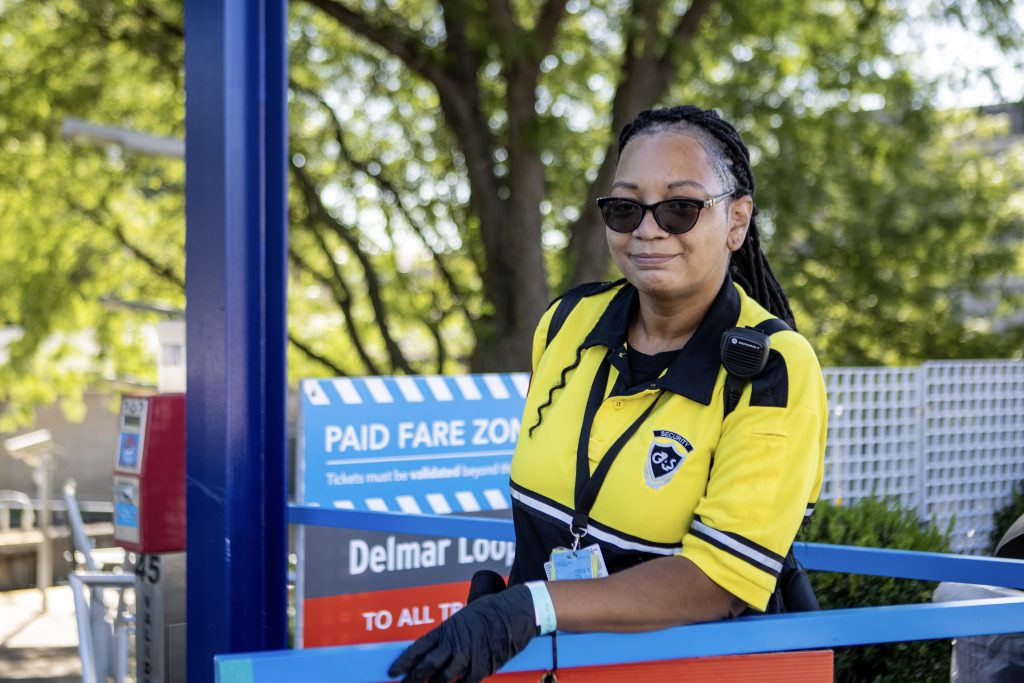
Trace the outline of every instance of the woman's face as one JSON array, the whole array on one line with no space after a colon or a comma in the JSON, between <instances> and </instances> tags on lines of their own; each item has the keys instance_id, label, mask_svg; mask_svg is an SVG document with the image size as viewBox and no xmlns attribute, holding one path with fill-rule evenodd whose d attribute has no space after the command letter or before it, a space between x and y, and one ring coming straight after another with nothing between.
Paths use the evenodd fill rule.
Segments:
<instances>
[{"instance_id":1,"label":"woman's face","mask_svg":"<svg viewBox=\"0 0 1024 683\"><path fill-rule=\"evenodd\" d=\"M646 212L640 226L631 233L619 233L606 228L607 241L614 261L624 276L643 294L666 301L708 296L713 298L720 288L727 268L730 253L743 245L753 206L750 196L725 201L701 210L697 223L687 233L672 235L659 227L650 211ZM711 162L699 140L684 133L668 131L637 137L629 142L622 152L610 196L630 198L648 205L671 198L707 199L734 190L732 186L726 187L715 172Z\"/></svg>"}]
</instances>

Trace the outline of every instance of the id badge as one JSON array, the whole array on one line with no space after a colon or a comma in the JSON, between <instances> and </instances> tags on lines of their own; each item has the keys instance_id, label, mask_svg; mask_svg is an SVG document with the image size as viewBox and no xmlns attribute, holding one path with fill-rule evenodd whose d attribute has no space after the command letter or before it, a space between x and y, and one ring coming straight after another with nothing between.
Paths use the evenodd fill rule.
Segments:
<instances>
[{"instance_id":1,"label":"id badge","mask_svg":"<svg viewBox=\"0 0 1024 683\"><path fill-rule=\"evenodd\" d=\"M596 543L584 548L580 548L574 551L566 548L557 548L552 551L549 563L545 563L545 570L550 563L549 579L554 580L572 580L602 578L608 575L607 569L600 548Z\"/></svg>"}]
</instances>

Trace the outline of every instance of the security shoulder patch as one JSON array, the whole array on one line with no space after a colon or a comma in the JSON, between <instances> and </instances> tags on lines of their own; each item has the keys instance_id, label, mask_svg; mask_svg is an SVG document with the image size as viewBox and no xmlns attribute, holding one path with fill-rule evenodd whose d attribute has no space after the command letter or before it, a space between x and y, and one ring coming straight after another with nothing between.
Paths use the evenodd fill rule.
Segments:
<instances>
[{"instance_id":1,"label":"security shoulder patch","mask_svg":"<svg viewBox=\"0 0 1024 683\"><path fill-rule=\"evenodd\" d=\"M645 481L649 487L657 489L668 483L686 459L687 454L693 451L693 446L686 438L672 431L666 430L655 430L644 466Z\"/></svg>"}]
</instances>

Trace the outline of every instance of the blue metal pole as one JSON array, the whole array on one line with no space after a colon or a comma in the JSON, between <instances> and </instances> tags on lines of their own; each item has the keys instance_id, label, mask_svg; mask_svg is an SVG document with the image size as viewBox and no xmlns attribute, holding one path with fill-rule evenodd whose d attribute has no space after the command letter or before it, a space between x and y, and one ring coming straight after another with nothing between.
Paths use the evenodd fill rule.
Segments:
<instances>
[{"instance_id":1,"label":"blue metal pole","mask_svg":"<svg viewBox=\"0 0 1024 683\"><path fill-rule=\"evenodd\" d=\"M942 581L981 584L1024 589L1024 561L999 558L968 556L940 553L813 543L796 543L793 548L796 558L807 570L836 572L933 581Z\"/></svg>"},{"instance_id":2,"label":"blue metal pole","mask_svg":"<svg viewBox=\"0 0 1024 683\"><path fill-rule=\"evenodd\" d=\"M186 271L188 367L187 436L187 617L188 679L194 683L213 681L215 654L287 647L286 586L287 567L286 482L285 278L287 229L286 202L286 0L186 0Z\"/></svg>"},{"instance_id":3,"label":"blue metal pole","mask_svg":"<svg viewBox=\"0 0 1024 683\"><path fill-rule=\"evenodd\" d=\"M1024 589L1024 561L929 552L798 542L793 545L795 556L807 570L839 572L933 581L950 581L1020 588ZM302 505L289 505L288 514L290 523L351 529L515 541L513 522L507 519L474 518L457 515L408 514L400 513L329 509Z\"/></svg>"}]
</instances>

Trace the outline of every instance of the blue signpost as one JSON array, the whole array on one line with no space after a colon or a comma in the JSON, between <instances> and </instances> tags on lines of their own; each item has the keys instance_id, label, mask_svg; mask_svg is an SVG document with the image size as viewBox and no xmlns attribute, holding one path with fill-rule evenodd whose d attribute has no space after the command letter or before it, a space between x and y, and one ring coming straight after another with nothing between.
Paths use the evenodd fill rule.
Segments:
<instances>
[{"instance_id":1,"label":"blue signpost","mask_svg":"<svg viewBox=\"0 0 1024 683\"><path fill-rule=\"evenodd\" d=\"M188 370L187 429L187 679L193 683L212 681L215 654L286 647L286 448L285 307L287 238L286 195L287 144L286 127L286 0L186 0L186 270Z\"/></svg>"}]
</instances>

